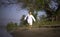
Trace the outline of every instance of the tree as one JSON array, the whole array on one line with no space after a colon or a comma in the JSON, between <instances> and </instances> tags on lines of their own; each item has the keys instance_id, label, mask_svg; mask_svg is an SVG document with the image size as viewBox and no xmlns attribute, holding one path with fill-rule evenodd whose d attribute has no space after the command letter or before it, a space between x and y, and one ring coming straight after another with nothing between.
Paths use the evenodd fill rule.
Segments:
<instances>
[{"instance_id":1,"label":"tree","mask_svg":"<svg viewBox=\"0 0 60 37\"><path fill-rule=\"evenodd\" d=\"M30 10L28 11L31 11L33 14L36 19L38 13L36 13L40 10L44 9L45 7L45 3L49 1L48 0L44 1L46 0L18 0L18 3L21 2L25 5L22 6L22 8L26 8ZM34 11L36 11L35 15L34 12Z\"/></svg>"},{"instance_id":2,"label":"tree","mask_svg":"<svg viewBox=\"0 0 60 37\"><path fill-rule=\"evenodd\" d=\"M23 15L20 20L20 26L27 26L27 20L24 20L25 16L26 15Z\"/></svg>"},{"instance_id":3,"label":"tree","mask_svg":"<svg viewBox=\"0 0 60 37\"><path fill-rule=\"evenodd\" d=\"M46 12L48 20L54 21L54 19L56 19L56 16L60 13L58 12L58 8L56 9L56 3L55 6L53 7L52 3L51 3L53 1L55 3L57 2L58 4L60 4L60 0L56 0L56 1L55 0L18 0L18 2L23 2L24 3L24 6L22 8L26 8L33 12L33 14L36 17L37 16L37 11L44 9ZM34 9L36 11L36 14L34 14ZM57 7L58 7L58 6Z\"/></svg>"}]
</instances>

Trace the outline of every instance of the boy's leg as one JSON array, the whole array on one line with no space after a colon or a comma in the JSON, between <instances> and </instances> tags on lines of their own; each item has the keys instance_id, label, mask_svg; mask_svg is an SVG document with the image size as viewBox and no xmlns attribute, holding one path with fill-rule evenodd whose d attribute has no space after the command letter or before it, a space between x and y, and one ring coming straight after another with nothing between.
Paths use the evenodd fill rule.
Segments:
<instances>
[{"instance_id":1,"label":"boy's leg","mask_svg":"<svg viewBox=\"0 0 60 37\"><path fill-rule=\"evenodd\" d=\"M29 28L31 31L32 27L32 23L29 24Z\"/></svg>"},{"instance_id":2,"label":"boy's leg","mask_svg":"<svg viewBox=\"0 0 60 37\"><path fill-rule=\"evenodd\" d=\"M29 29L31 30L32 29L32 25L29 25Z\"/></svg>"}]
</instances>

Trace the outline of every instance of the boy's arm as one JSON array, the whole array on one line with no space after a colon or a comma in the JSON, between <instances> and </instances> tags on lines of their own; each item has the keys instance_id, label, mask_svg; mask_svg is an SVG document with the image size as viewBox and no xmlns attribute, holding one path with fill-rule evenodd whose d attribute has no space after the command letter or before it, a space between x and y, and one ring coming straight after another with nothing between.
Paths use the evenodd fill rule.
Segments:
<instances>
[{"instance_id":1,"label":"boy's arm","mask_svg":"<svg viewBox=\"0 0 60 37\"><path fill-rule=\"evenodd\" d=\"M32 15L32 19L34 20L34 23L36 21L34 17Z\"/></svg>"},{"instance_id":2,"label":"boy's arm","mask_svg":"<svg viewBox=\"0 0 60 37\"><path fill-rule=\"evenodd\" d=\"M25 16L24 20L26 20L27 16Z\"/></svg>"}]
</instances>

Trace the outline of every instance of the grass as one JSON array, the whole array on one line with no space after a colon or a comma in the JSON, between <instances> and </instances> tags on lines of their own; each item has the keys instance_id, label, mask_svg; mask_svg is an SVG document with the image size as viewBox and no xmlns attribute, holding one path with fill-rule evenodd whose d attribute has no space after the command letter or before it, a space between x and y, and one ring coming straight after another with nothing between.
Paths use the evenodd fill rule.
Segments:
<instances>
[{"instance_id":1,"label":"grass","mask_svg":"<svg viewBox=\"0 0 60 37\"><path fill-rule=\"evenodd\" d=\"M54 22L50 21L41 21L34 23L33 26L34 27L46 26L60 26L60 21L52 21Z\"/></svg>"},{"instance_id":2,"label":"grass","mask_svg":"<svg viewBox=\"0 0 60 37\"><path fill-rule=\"evenodd\" d=\"M48 21L39 21L38 23L38 21L32 24L34 25L31 27L36 28L44 27L47 26L45 27L54 26L60 26L60 21L52 21L54 22ZM10 22L7 26L7 31L10 31L18 28L20 26L18 26L14 24L10 24ZM25 25L21 27L27 27Z\"/></svg>"}]
</instances>

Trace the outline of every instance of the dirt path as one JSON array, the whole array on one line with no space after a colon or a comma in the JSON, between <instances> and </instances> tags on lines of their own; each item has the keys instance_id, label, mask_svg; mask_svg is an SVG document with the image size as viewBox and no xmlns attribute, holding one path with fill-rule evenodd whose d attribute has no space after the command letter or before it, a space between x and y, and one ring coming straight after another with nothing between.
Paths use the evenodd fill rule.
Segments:
<instances>
[{"instance_id":1,"label":"dirt path","mask_svg":"<svg viewBox=\"0 0 60 37\"><path fill-rule=\"evenodd\" d=\"M20 28L11 33L12 36L13 34L13 37L60 37L60 28L32 28L31 30L23 29Z\"/></svg>"}]
</instances>

